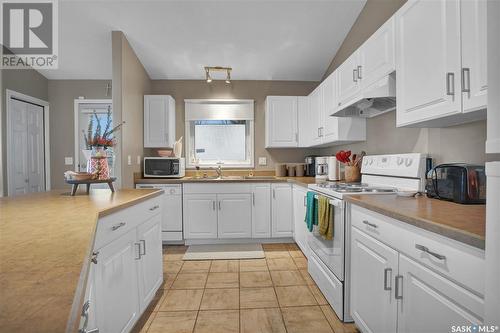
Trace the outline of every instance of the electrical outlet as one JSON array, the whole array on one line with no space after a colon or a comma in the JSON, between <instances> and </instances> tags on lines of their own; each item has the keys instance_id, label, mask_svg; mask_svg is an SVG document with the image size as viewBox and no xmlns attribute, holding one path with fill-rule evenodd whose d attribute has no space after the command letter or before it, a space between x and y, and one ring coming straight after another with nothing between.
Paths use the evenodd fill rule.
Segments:
<instances>
[{"instance_id":1,"label":"electrical outlet","mask_svg":"<svg viewBox=\"0 0 500 333\"><path fill-rule=\"evenodd\" d=\"M127 158L127 163L129 166L132 165L132 160L131 155L128 155Z\"/></svg>"},{"instance_id":2,"label":"electrical outlet","mask_svg":"<svg viewBox=\"0 0 500 333\"><path fill-rule=\"evenodd\" d=\"M267 158L265 157L259 157L259 160L258 161L260 166L264 166L267 165Z\"/></svg>"},{"instance_id":3,"label":"electrical outlet","mask_svg":"<svg viewBox=\"0 0 500 333\"><path fill-rule=\"evenodd\" d=\"M65 165L73 165L73 157L65 157L64 160Z\"/></svg>"},{"instance_id":4,"label":"electrical outlet","mask_svg":"<svg viewBox=\"0 0 500 333\"><path fill-rule=\"evenodd\" d=\"M141 165L141 156L139 155L138 154L137 159L136 161L137 165Z\"/></svg>"}]
</instances>

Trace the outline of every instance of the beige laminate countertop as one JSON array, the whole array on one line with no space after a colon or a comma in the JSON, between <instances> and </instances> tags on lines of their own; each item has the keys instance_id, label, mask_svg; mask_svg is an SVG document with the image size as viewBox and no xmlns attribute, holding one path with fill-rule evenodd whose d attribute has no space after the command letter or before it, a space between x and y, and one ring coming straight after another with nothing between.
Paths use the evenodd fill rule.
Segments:
<instances>
[{"instance_id":1,"label":"beige laminate countertop","mask_svg":"<svg viewBox=\"0 0 500 333\"><path fill-rule=\"evenodd\" d=\"M288 182L307 187L308 184L313 184L318 181L313 177L282 177L260 178L258 176L253 179L249 178L226 178L222 179L200 178L189 177L177 178L135 178L135 184L171 184L194 183L246 183L244 182L253 183L265 183Z\"/></svg>"},{"instance_id":2,"label":"beige laminate countertop","mask_svg":"<svg viewBox=\"0 0 500 333\"><path fill-rule=\"evenodd\" d=\"M414 198L402 197L391 194L385 195L349 195L344 198L351 203L418 227L481 249L485 249L485 232L486 210L485 205L464 205L436 199L431 199L424 196Z\"/></svg>"},{"instance_id":3,"label":"beige laminate countertop","mask_svg":"<svg viewBox=\"0 0 500 333\"><path fill-rule=\"evenodd\" d=\"M43 332L52 333L76 331L83 301L90 257L94 242L97 218L112 213L161 194L160 190L120 190L113 193L107 190L92 190L89 196L80 193L72 198L67 191L55 191L26 195L13 198L0 198L0 332Z\"/></svg>"}]
</instances>

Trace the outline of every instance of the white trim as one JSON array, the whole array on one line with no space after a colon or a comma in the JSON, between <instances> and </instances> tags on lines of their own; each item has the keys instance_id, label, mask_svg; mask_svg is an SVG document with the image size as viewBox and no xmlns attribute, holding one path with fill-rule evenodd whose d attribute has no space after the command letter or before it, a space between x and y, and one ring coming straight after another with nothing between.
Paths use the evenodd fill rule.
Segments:
<instances>
[{"instance_id":1,"label":"white trim","mask_svg":"<svg viewBox=\"0 0 500 333\"><path fill-rule=\"evenodd\" d=\"M24 94L12 90L6 89L6 119L7 135L6 139L7 157L7 195L11 195L12 184L10 175L12 166L10 162L11 154L9 147L9 143L11 139L12 131L10 124L11 102L12 98L18 99L18 100L42 106L44 110L44 155L45 191L50 191L51 187L50 174L50 127L49 120L50 122L49 114L50 104L46 101Z\"/></svg>"},{"instance_id":2,"label":"white trim","mask_svg":"<svg viewBox=\"0 0 500 333\"><path fill-rule=\"evenodd\" d=\"M74 102L74 170L79 172L78 168L80 152L79 141L79 108L80 104L108 104L112 105L112 99L75 99Z\"/></svg>"},{"instance_id":3,"label":"white trim","mask_svg":"<svg viewBox=\"0 0 500 333\"><path fill-rule=\"evenodd\" d=\"M252 99L184 99L185 104L186 103L201 104L212 104L216 103L221 104L227 103L228 104L248 104L252 103L252 104L256 101Z\"/></svg>"}]
</instances>

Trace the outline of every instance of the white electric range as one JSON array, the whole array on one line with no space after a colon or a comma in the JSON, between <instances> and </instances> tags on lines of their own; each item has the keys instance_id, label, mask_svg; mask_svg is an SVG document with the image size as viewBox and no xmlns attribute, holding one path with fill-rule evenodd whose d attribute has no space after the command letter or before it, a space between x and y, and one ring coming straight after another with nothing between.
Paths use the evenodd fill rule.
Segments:
<instances>
[{"instance_id":1,"label":"white electric range","mask_svg":"<svg viewBox=\"0 0 500 333\"><path fill-rule=\"evenodd\" d=\"M333 240L326 240L318 233L316 225L308 235L307 242L311 250L308 262L308 271L340 319L346 322L353 321L350 314L349 297L350 228L346 212L346 203L343 199L345 195L360 194L380 195L387 194L393 194L399 192L423 192L425 181L426 155L418 153L411 153L407 154L379 155L366 156L363 159L361 169L361 183L325 182L308 185L309 189L320 195L328 197L333 210L332 214L334 221L334 235Z\"/></svg>"}]
</instances>

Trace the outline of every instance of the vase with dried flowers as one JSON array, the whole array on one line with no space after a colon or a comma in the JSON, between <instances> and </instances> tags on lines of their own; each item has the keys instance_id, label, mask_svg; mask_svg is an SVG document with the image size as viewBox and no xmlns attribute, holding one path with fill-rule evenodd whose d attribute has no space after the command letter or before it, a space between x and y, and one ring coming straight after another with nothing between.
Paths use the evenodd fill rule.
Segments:
<instances>
[{"instance_id":1,"label":"vase with dried flowers","mask_svg":"<svg viewBox=\"0 0 500 333\"><path fill-rule=\"evenodd\" d=\"M111 108L108 107L105 127L103 132L97 113L94 111L89 120L87 131L83 130L82 131L86 148L83 152L85 156L90 155L87 165L87 172L94 174L94 177L101 180L110 178L110 173L108 159L109 158L107 150L116 144L114 133L121 129L125 122L123 122L112 128L112 121ZM94 121L96 125L94 130Z\"/></svg>"}]
</instances>

